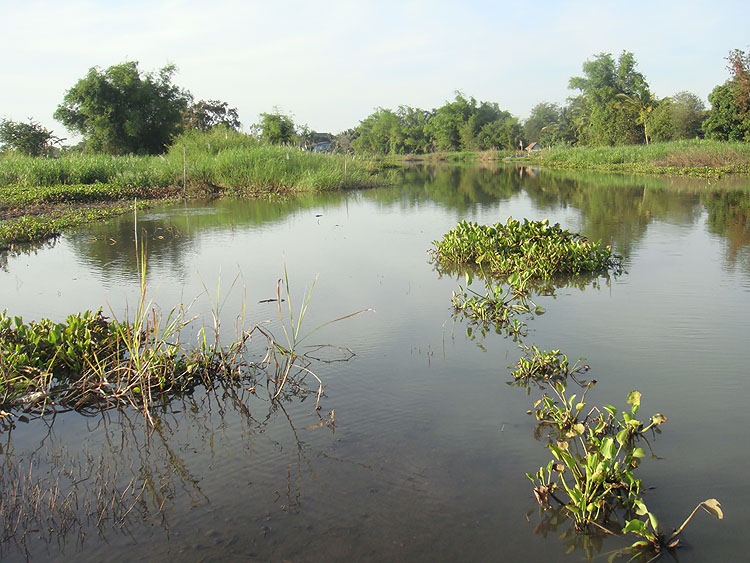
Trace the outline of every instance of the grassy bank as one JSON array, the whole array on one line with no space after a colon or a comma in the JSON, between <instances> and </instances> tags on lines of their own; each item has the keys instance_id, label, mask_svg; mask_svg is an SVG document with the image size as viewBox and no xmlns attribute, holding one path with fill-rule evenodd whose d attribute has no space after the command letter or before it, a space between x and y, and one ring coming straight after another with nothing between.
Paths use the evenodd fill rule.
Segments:
<instances>
[{"instance_id":1,"label":"grassy bank","mask_svg":"<svg viewBox=\"0 0 750 563\"><path fill-rule=\"evenodd\" d=\"M568 169L590 169L595 170L713 178L731 174L750 174L750 143L701 140L688 140L644 145L629 145L610 147L564 147L547 149L533 153L529 158L532 163L548 167Z\"/></svg>"},{"instance_id":2,"label":"grassy bank","mask_svg":"<svg viewBox=\"0 0 750 563\"><path fill-rule=\"evenodd\" d=\"M296 148L264 145L241 133L220 130L207 133L192 133L180 136L164 156L65 155L58 158L36 158L10 154L0 157L0 249L19 243L51 237L70 227L131 209L133 200L137 199L141 206L166 199L229 195L234 196L256 196L294 192L369 187L386 181L381 166L371 160L344 155L310 153Z\"/></svg>"}]
</instances>

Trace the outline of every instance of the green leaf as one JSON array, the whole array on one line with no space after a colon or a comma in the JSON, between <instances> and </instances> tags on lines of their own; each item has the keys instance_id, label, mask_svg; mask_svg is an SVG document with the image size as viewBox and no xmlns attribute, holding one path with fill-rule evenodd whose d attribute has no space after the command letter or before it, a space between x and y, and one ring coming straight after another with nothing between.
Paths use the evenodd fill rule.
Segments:
<instances>
[{"instance_id":1,"label":"green leaf","mask_svg":"<svg viewBox=\"0 0 750 563\"><path fill-rule=\"evenodd\" d=\"M622 531L624 533L635 533L639 535L643 535L646 531L646 526L645 522L635 519L633 520L627 521L625 526Z\"/></svg>"},{"instance_id":2,"label":"green leaf","mask_svg":"<svg viewBox=\"0 0 750 563\"><path fill-rule=\"evenodd\" d=\"M646 455L645 451L642 448L638 447L633 450L632 455L635 458L644 458Z\"/></svg>"},{"instance_id":3,"label":"green leaf","mask_svg":"<svg viewBox=\"0 0 750 563\"><path fill-rule=\"evenodd\" d=\"M620 445L624 445L627 439L628 433L628 429L623 429L616 435L616 439L617 441Z\"/></svg>"},{"instance_id":4,"label":"green leaf","mask_svg":"<svg viewBox=\"0 0 750 563\"><path fill-rule=\"evenodd\" d=\"M667 417L659 413L653 415L651 420L654 425L659 425L667 421Z\"/></svg>"},{"instance_id":5,"label":"green leaf","mask_svg":"<svg viewBox=\"0 0 750 563\"><path fill-rule=\"evenodd\" d=\"M610 436L606 436L602 441L600 449L601 454L607 459L612 459L616 452L616 447L614 443L614 439Z\"/></svg>"},{"instance_id":6,"label":"green leaf","mask_svg":"<svg viewBox=\"0 0 750 563\"><path fill-rule=\"evenodd\" d=\"M652 529L656 532L658 532L658 521L654 514L649 512L648 515L649 519Z\"/></svg>"},{"instance_id":7,"label":"green leaf","mask_svg":"<svg viewBox=\"0 0 750 563\"><path fill-rule=\"evenodd\" d=\"M640 404L641 399L642 395L639 391L635 390L630 393L629 394L627 398L627 403L630 404L634 406L639 406Z\"/></svg>"}]
</instances>

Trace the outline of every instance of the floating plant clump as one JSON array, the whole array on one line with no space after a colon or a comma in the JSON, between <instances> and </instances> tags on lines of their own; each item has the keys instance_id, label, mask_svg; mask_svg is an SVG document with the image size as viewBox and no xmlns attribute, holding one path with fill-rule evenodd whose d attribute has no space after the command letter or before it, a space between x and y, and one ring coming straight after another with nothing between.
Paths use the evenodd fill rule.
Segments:
<instances>
[{"instance_id":1,"label":"floating plant clump","mask_svg":"<svg viewBox=\"0 0 750 563\"><path fill-rule=\"evenodd\" d=\"M445 272L459 271L465 268L479 268L485 277L505 277L515 274L529 278L546 280L558 275L613 271L618 274L621 269L621 258L611 252L611 248L600 242L593 242L582 236L563 229L557 224L550 226L549 220L533 221L526 219L521 222L510 217L505 224L485 225L463 221L445 235L442 240L434 242L433 256L439 270Z\"/></svg>"}]
</instances>

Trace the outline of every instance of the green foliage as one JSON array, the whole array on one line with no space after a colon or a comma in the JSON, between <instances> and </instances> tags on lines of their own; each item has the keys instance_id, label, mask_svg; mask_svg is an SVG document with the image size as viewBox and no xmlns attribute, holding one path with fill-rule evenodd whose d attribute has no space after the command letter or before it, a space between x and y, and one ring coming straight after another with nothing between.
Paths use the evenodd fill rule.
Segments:
<instances>
[{"instance_id":1,"label":"green foliage","mask_svg":"<svg viewBox=\"0 0 750 563\"><path fill-rule=\"evenodd\" d=\"M457 93L455 100L431 111L401 105L397 111L379 108L360 123L356 130L356 137L351 140L351 146L358 152L373 154L422 154L432 151L471 151L509 149L515 149L522 134L522 129L517 119L507 112L500 109L496 103L480 102Z\"/></svg>"},{"instance_id":2,"label":"green foliage","mask_svg":"<svg viewBox=\"0 0 750 563\"><path fill-rule=\"evenodd\" d=\"M637 418L642 396L638 391L631 392L626 399L631 408L619 412L613 405L606 405L600 409L587 407L586 395L596 382L583 383L584 393L580 398L575 394L569 395L566 388L568 378L577 368L569 369L567 357L558 351L549 353L533 348L526 348L526 358L522 358L514 375L515 379L531 379L546 392L534 404L534 414L541 428L546 428L551 432L547 446L554 458L534 474L526 474L534 485L534 493L540 505L547 508L551 499L555 500L573 520L577 530L584 531L592 527L607 530L611 516L617 509L632 510L641 502L641 483L633 473L646 453L638 444L646 440L645 433L667 421L662 414L653 415L645 424Z\"/></svg>"},{"instance_id":3,"label":"green foliage","mask_svg":"<svg viewBox=\"0 0 750 563\"><path fill-rule=\"evenodd\" d=\"M638 172L654 174L685 175L704 177L714 177L729 173L750 173L750 144L738 142L730 143L696 139L643 145L629 145L613 147L558 147L532 155L533 160L547 167L591 169L610 171Z\"/></svg>"},{"instance_id":4,"label":"green foliage","mask_svg":"<svg viewBox=\"0 0 750 563\"><path fill-rule=\"evenodd\" d=\"M386 175L377 163L357 157L335 154L312 153L295 148L260 144L254 137L229 129L215 127L207 132L193 131L180 135L165 156L123 156L114 158L104 155L69 154L53 159L27 157L15 154L0 155L0 220L0 249L15 243L43 239L58 234L66 228L133 209L132 200L136 197L140 206L150 201L181 196L230 195L237 196L308 190L327 190L374 186L386 181Z\"/></svg>"},{"instance_id":5,"label":"green foliage","mask_svg":"<svg viewBox=\"0 0 750 563\"><path fill-rule=\"evenodd\" d=\"M750 141L750 52L746 54L740 50L736 49L731 51L728 57L731 78L724 84L715 87L709 97L712 107L703 126L708 138L720 140L727 140Z\"/></svg>"},{"instance_id":6,"label":"green foliage","mask_svg":"<svg viewBox=\"0 0 750 563\"><path fill-rule=\"evenodd\" d=\"M547 279L560 274L576 274L586 272L605 272L611 268L619 271L620 259L610 249L599 242L593 243L586 238L563 229L557 224L550 226L548 221L519 221L509 218L505 225L498 223L493 226L481 225L464 221L460 223L439 241L435 241L433 255L439 269L448 270L469 266L480 267L485 274L496 277L515 275L529 278Z\"/></svg>"},{"instance_id":7,"label":"green foliage","mask_svg":"<svg viewBox=\"0 0 750 563\"><path fill-rule=\"evenodd\" d=\"M274 145L291 144L295 144L298 139L294 121L288 116L277 111L273 113L260 113L261 120L255 127L259 132L259 137L262 142Z\"/></svg>"},{"instance_id":8,"label":"green foliage","mask_svg":"<svg viewBox=\"0 0 750 563\"><path fill-rule=\"evenodd\" d=\"M237 109L229 107L227 102L223 102L219 100L201 100L188 106L183 115L182 126L185 131L197 130L205 132L214 127L220 126L230 129L239 130L241 125L238 114Z\"/></svg>"},{"instance_id":9,"label":"green foliage","mask_svg":"<svg viewBox=\"0 0 750 563\"><path fill-rule=\"evenodd\" d=\"M5 150L12 150L28 156L45 156L51 153L53 145L62 141L58 137L38 123L31 120L27 123L17 122L10 120L2 120L0 123L0 141L4 146Z\"/></svg>"},{"instance_id":10,"label":"green foliage","mask_svg":"<svg viewBox=\"0 0 750 563\"><path fill-rule=\"evenodd\" d=\"M87 150L104 152L112 154L157 154L163 152L180 129L183 116L190 98L190 94L171 83L176 69L171 65L163 67L158 73L141 74L134 60L109 67L104 72L95 66L67 92L62 103L53 115L68 128L83 135Z\"/></svg>"},{"instance_id":11,"label":"green foliage","mask_svg":"<svg viewBox=\"0 0 750 563\"><path fill-rule=\"evenodd\" d=\"M507 287L489 280L485 280L485 293L481 294L469 288L473 276L466 274L466 288L459 286L459 292L453 292L452 303L456 314L461 314L471 322L467 329L467 337L474 338L474 330L478 328L483 337L491 328L498 334L507 334L516 340L527 333L526 324L514 318L520 314L537 315L543 314L544 308L536 306L529 296L530 292L527 288L528 277L515 275L509 276Z\"/></svg>"},{"instance_id":12,"label":"green foliage","mask_svg":"<svg viewBox=\"0 0 750 563\"><path fill-rule=\"evenodd\" d=\"M561 144L572 144L575 140L575 132L572 117L572 110L570 106L562 108L556 104L546 103L539 103L531 110L530 115L524 124L524 136L527 142L536 142L543 146L549 146Z\"/></svg>"},{"instance_id":13,"label":"green foliage","mask_svg":"<svg viewBox=\"0 0 750 563\"><path fill-rule=\"evenodd\" d=\"M656 516L647 509L642 497L643 485L634 473L647 453L640 444L650 447L647 432L660 433L660 425L667 421L666 417L657 413L644 420L639 414L642 396L638 390L629 393L626 400L629 407L620 411L611 405L589 407L585 398L597 381L578 381L574 375L589 370L588 366L570 366L567 357L558 350L547 352L534 347L522 346L526 354L515 367L513 384L529 388L533 382L544 394L533 404L533 414L539 422L535 434L540 438L546 431L547 445L553 458L535 473L527 473L538 504L556 520L561 516L571 519L576 533L594 537L597 531L612 535L633 533L641 538L628 547L612 555L616 556L627 552L646 555L653 560L665 550L671 550L679 545L678 536L700 508L723 519L720 503L714 499L703 501L673 534L667 537L660 529ZM581 396L568 393L567 386L571 380L584 390ZM584 542L590 556L595 545ZM625 517L625 525L619 524L619 516ZM556 510L550 505L556 502Z\"/></svg>"},{"instance_id":14,"label":"green foliage","mask_svg":"<svg viewBox=\"0 0 750 563\"><path fill-rule=\"evenodd\" d=\"M616 62L610 53L602 53L583 64L584 77L572 77L569 82L569 88L580 90L583 114L585 118L580 120L579 133L579 140L591 145L612 145L634 143L646 138L644 127L645 117L652 96L644 76L635 70L637 64L632 53L624 50Z\"/></svg>"}]
</instances>

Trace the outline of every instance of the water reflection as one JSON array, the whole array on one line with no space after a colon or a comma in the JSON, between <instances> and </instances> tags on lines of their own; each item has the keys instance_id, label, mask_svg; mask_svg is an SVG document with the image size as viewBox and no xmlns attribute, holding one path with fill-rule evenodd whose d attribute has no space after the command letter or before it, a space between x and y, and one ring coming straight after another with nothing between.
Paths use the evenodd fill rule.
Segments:
<instances>
[{"instance_id":1,"label":"water reflection","mask_svg":"<svg viewBox=\"0 0 750 563\"><path fill-rule=\"evenodd\" d=\"M495 205L524 193L539 209L569 208L581 213L581 231L591 238L614 246L627 259L644 236L649 225L656 220L677 224L696 224L706 207L710 231L728 239L729 244L726 259L730 267L738 265L750 273L750 260L746 250L750 244L749 187L736 179L710 184L701 180L600 174L507 167L455 166L420 166L403 169L400 181L392 187L362 192L360 196L383 205L411 209L427 203L436 203L463 216L482 206ZM142 214L137 229L141 240L148 240L148 261L177 273L185 269L200 237L206 233L226 233L273 224L293 214L313 210L321 210L346 205L351 193L300 194L275 201L222 200L178 206ZM116 277L132 281L137 275L133 220L130 215L92 226L70 239L82 260L99 269L106 278Z\"/></svg>"},{"instance_id":2,"label":"water reflection","mask_svg":"<svg viewBox=\"0 0 750 563\"><path fill-rule=\"evenodd\" d=\"M748 273L747 191L739 180L713 188L705 182L489 167L415 167L403 171L403 184L364 192L309 195L268 202L223 200L167 207L142 213L135 232L130 215L84 229L32 254L5 255L4 306L24 316L39 303L44 314L99 307L116 290L136 280L134 233L147 242L152 279L175 287L199 270L213 294L213 272L240 264L251 304L271 296L284 261L293 282L302 285L322 272L315 294L308 327L371 305L378 313L346 323L322 341L344 344L358 355L346 365L326 364L327 397L321 411L314 411L314 400L291 398L278 407L244 387L198 392L164 408L156 435L137 419L115 412L84 420L76 413L58 414L47 439L38 419L3 435L3 491L30 471L29 485L79 482L78 520L63 541L39 531L25 537L36 558L59 559L60 550L90 559L254 557L269 560L389 560L460 559L557 560L562 556L559 542L539 542L522 516L534 502L525 472L542 461L524 399L507 387L505 367L519 358L517 343L491 330L473 342L451 332L450 297L457 279L438 278L425 250L461 218L494 223L508 216L552 219L591 238L602 238L632 262L631 274L615 280L578 280L585 292L566 284L538 300L548 313L528 322L530 343L589 358L607 398L641 388L657 408L679 420L658 450L664 457L648 480L660 488L653 501L671 523L695 506L683 491L703 490L708 475L714 479L710 495L747 503L749 483L735 468L748 464L747 453L735 447L747 426L747 348L742 340L748 314L746 294L736 289L747 277L726 275L717 265ZM713 526L690 531L697 559L739 559L738 524L724 523L726 535L715 539ZM203 284L160 290L167 308L204 290ZM105 513L98 529L98 489L102 499L122 498L122 507ZM224 324L231 327L244 299L227 302ZM4 558L23 559L24 544L5 543ZM255 306L260 319L275 317L275 303ZM48 513L37 512L30 529L47 530ZM101 489L95 477L114 467L105 480L117 488ZM537 529L551 534L556 521L552 518ZM73 474L51 469L58 459ZM16 292L14 275L25 284Z\"/></svg>"},{"instance_id":3,"label":"water reflection","mask_svg":"<svg viewBox=\"0 0 750 563\"><path fill-rule=\"evenodd\" d=\"M270 401L271 390L223 384L170 401L155 416L155 425L147 425L141 414L127 409L110 410L87 414L83 433L74 438L62 422L63 417L80 416L77 412L39 420L37 424L46 423L46 431L35 438L38 446L29 448L25 437L10 429L2 435L0 472L0 555L4 558L50 556L53 560L68 550L80 549L87 538L90 543L94 536L111 543L119 536L135 541L133 529L148 521L169 537L171 519L177 511L210 505L211 499L210 468L215 464L227 468L223 462L242 453L235 449L238 443L227 435L241 436L246 451L254 456L274 456L279 444L274 437L265 444L258 444L258 437L270 430L273 437L285 426L294 443L296 460L263 484L284 510L293 512L299 508L304 480L315 473L314 460L310 447L300 436L294 421L296 407L308 394L288 391L283 401ZM336 431L334 414L315 411L316 423L305 425L306 430Z\"/></svg>"}]
</instances>

